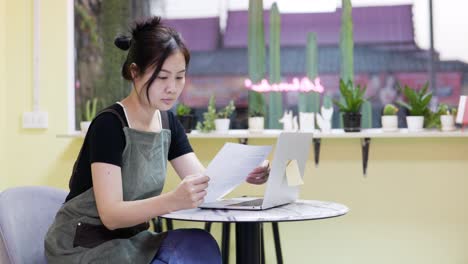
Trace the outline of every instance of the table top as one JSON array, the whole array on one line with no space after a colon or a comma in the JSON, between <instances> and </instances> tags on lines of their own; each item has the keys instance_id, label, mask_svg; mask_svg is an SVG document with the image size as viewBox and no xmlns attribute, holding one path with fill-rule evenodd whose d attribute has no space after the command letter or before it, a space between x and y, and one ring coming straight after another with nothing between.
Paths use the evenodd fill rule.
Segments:
<instances>
[{"instance_id":1,"label":"table top","mask_svg":"<svg viewBox=\"0 0 468 264\"><path fill-rule=\"evenodd\" d=\"M331 202L310 200L297 200L296 202L281 206L261 211L236 210L218 209L201 209L199 208L177 211L160 217L177 220L211 222L274 222L297 221L322 219L340 216L346 214L349 210L347 207L341 204Z\"/></svg>"}]
</instances>

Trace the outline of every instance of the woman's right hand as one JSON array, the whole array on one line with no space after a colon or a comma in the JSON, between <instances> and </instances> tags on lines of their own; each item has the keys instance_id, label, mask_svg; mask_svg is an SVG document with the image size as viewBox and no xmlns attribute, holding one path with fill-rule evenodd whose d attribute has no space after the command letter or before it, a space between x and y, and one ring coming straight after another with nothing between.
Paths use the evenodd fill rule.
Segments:
<instances>
[{"instance_id":1,"label":"woman's right hand","mask_svg":"<svg viewBox=\"0 0 468 264\"><path fill-rule=\"evenodd\" d=\"M179 210L195 208L204 202L204 198L207 193L205 189L209 186L208 185L209 177L205 175L200 174L195 174L184 177L182 181L177 187L176 189L171 192L171 208L175 210Z\"/></svg>"}]
</instances>

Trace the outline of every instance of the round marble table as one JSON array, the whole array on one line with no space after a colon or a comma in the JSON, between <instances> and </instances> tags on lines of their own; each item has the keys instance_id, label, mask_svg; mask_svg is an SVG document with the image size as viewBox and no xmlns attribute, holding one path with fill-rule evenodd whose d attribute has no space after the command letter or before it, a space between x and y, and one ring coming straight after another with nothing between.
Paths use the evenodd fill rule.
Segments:
<instances>
[{"instance_id":1,"label":"round marble table","mask_svg":"<svg viewBox=\"0 0 468 264\"><path fill-rule=\"evenodd\" d=\"M337 217L346 214L349 210L346 206L337 203L311 200L297 200L296 202L281 206L261 211L227 210L229 209L195 209L183 210L160 216L164 218L176 220L210 222L232 222L236 224L236 262L244 264L257 263L263 263L260 252L261 244L261 223L266 222L275 222L298 221L313 220Z\"/></svg>"}]
</instances>

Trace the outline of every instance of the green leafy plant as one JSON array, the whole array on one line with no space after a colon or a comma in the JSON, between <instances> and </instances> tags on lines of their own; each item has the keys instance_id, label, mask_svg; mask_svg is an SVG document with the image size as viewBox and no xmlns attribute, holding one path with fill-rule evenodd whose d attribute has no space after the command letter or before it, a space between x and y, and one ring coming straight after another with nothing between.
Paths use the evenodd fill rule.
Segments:
<instances>
[{"instance_id":1,"label":"green leafy plant","mask_svg":"<svg viewBox=\"0 0 468 264\"><path fill-rule=\"evenodd\" d=\"M229 104L218 112L216 110L215 97L216 96L212 95L209 100L209 102L207 112L203 113L204 121L202 122L197 122L196 129L202 132L209 132L213 130L215 130L215 119L222 118L229 118L232 114L236 108L235 108L233 99L229 103Z\"/></svg>"},{"instance_id":2,"label":"green leafy plant","mask_svg":"<svg viewBox=\"0 0 468 264\"><path fill-rule=\"evenodd\" d=\"M430 110L424 117L424 127L427 128L439 128L441 127L440 114L436 112L431 112Z\"/></svg>"},{"instance_id":3,"label":"green leafy plant","mask_svg":"<svg viewBox=\"0 0 468 264\"><path fill-rule=\"evenodd\" d=\"M249 116L252 117L263 117L265 116L264 111L258 110L250 110Z\"/></svg>"},{"instance_id":4,"label":"green leafy plant","mask_svg":"<svg viewBox=\"0 0 468 264\"><path fill-rule=\"evenodd\" d=\"M212 95L209 100L207 112L203 113L204 118L203 122L197 122L196 129L202 132L209 132L213 130L215 130L215 124L214 120L218 117L217 116L215 105L215 99L214 95Z\"/></svg>"},{"instance_id":5,"label":"green leafy plant","mask_svg":"<svg viewBox=\"0 0 468 264\"><path fill-rule=\"evenodd\" d=\"M96 115L97 110L98 98L94 98L92 99L88 99L85 104L85 109L83 121L92 121Z\"/></svg>"},{"instance_id":6,"label":"green leafy plant","mask_svg":"<svg viewBox=\"0 0 468 264\"><path fill-rule=\"evenodd\" d=\"M254 97L252 100L257 103L251 105L250 104L248 109L249 113L249 116L252 117L264 117L265 115L265 108L263 102L263 97Z\"/></svg>"},{"instance_id":7,"label":"green leafy plant","mask_svg":"<svg viewBox=\"0 0 468 264\"><path fill-rule=\"evenodd\" d=\"M441 123L440 116L445 115L453 115L455 118L457 113L457 108L452 108L445 104L440 104L438 107L436 112L433 112L429 110L425 115L424 127L429 128L439 128L441 127Z\"/></svg>"},{"instance_id":8,"label":"green leafy plant","mask_svg":"<svg viewBox=\"0 0 468 264\"><path fill-rule=\"evenodd\" d=\"M232 99L227 106L222 109L217 113L217 117L219 118L223 118L224 119L228 118L232 115L236 108L235 107L234 102Z\"/></svg>"},{"instance_id":9,"label":"green leafy plant","mask_svg":"<svg viewBox=\"0 0 468 264\"><path fill-rule=\"evenodd\" d=\"M359 85L355 86L351 80L346 83L340 78L340 92L344 101L341 102L337 100L332 100L339 108L341 112L346 113L359 113L362 105L367 99L363 97L366 91L366 86L362 87Z\"/></svg>"},{"instance_id":10,"label":"green leafy plant","mask_svg":"<svg viewBox=\"0 0 468 264\"><path fill-rule=\"evenodd\" d=\"M431 112L428 107L430 102L432 98L432 92L428 92L428 83L426 83L421 90L417 91L406 85L402 90L398 84L398 89L403 92L408 102L405 102L400 100L396 103L403 107L409 110L409 116L425 116L430 114Z\"/></svg>"},{"instance_id":11,"label":"green leafy plant","mask_svg":"<svg viewBox=\"0 0 468 264\"><path fill-rule=\"evenodd\" d=\"M177 106L176 111L176 115L179 116L183 116L190 115L192 109L188 106L182 103L179 103Z\"/></svg>"},{"instance_id":12,"label":"green leafy plant","mask_svg":"<svg viewBox=\"0 0 468 264\"><path fill-rule=\"evenodd\" d=\"M437 112L441 114L442 115L451 115L456 116L457 114L457 108L451 107L450 107L446 104L439 104Z\"/></svg>"},{"instance_id":13,"label":"green leafy plant","mask_svg":"<svg viewBox=\"0 0 468 264\"><path fill-rule=\"evenodd\" d=\"M399 109L394 105L392 104L388 104L386 105L385 106L383 111L383 115L386 116L396 115Z\"/></svg>"}]
</instances>

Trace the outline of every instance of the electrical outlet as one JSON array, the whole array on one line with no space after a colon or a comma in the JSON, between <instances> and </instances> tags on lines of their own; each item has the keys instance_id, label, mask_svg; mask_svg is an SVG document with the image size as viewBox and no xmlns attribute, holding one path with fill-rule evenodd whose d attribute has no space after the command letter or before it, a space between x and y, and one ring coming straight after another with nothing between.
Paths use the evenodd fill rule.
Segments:
<instances>
[{"instance_id":1,"label":"electrical outlet","mask_svg":"<svg viewBox=\"0 0 468 264\"><path fill-rule=\"evenodd\" d=\"M48 128L48 112L35 111L33 112L27 112L23 113L23 128L33 128L33 129L37 128L41 129L46 128Z\"/></svg>"}]
</instances>

